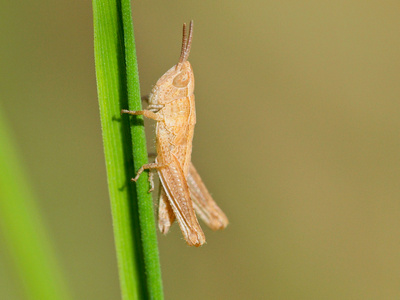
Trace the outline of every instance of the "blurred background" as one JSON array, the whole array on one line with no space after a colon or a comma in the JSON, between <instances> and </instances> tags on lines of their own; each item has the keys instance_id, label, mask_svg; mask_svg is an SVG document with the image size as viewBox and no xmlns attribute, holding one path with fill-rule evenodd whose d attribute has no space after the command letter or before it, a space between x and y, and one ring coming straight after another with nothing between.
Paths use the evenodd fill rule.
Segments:
<instances>
[{"instance_id":1,"label":"blurred background","mask_svg":"<svg viewBox=\"0 0 400 300\"><path fill-rule=\"evenodd\" d=\"M194 38L190 58L196 78L197 125L194 138L193 161L212 194L231 221L229 227L221 232L213 232L204 227L208 244L198 249L187 247L176 224L168 236L159 236L160 254L166 299L400 299L400 117L400 34L400 5L398 1L251 1L134 1L132 5L142 94L147 94L160 76L176 62L180 52L182 23L195 19ZM94 65L92 11L91 1L3 1L0 16L0 90L0 106L4 110L42 213L75 299L120 299L98 108ZM21 285L0 239L0 299L22 299ZM147 122L149 147L154 147L153 122Z\"/></svg>"}]
</instances>

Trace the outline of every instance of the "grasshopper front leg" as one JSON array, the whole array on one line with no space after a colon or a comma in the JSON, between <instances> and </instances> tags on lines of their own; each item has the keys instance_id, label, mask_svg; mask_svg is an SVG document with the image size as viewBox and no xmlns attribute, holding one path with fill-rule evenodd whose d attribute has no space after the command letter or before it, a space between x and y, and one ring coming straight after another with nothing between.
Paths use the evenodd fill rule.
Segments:
<instances>
[{"instance_id":1,"label":"grasshopper front leg","mask_svg":"<svg viewBox=\"0 0 400 300\"><path fill-rule=\"evenodd\" d=\"M163 119L163 117L156 113L152 111L148 110L136 111L132 111L124 109L122 109L121 111L121 115L122 114L139 115L142 115L148 118L158 121L162 121Z\"/></svg>"},{"instance_id":2,"label":"grasshopper front leg","mask_svg":"<svg viewBox=\"0 0 400 300\"><path fill-rule=\"evenodd\" d=\"M152 112L157 112L162 109L165 105L163 104L151 104L149 105L148 105L147 110L154 111ZM145 95L141 97L141 100L147 102L145 103L149 104L150 99L150 95Z\"/></svg>"}]
</instances>

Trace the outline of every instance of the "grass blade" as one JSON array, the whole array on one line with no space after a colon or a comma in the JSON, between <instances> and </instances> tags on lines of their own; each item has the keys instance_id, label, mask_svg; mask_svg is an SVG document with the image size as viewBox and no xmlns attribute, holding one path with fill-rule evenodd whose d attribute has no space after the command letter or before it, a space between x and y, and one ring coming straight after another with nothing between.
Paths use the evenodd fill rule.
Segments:
<instances>
[{"instance_id":1,"label":"grass blade","mask_svg":"<svg viewBox=\"0 0 400 300\"><path fill-rule=\"evenodd\" d=\"M146 143L142 120L138 119L130 132L129 118L120 116L121 108L141 109L139 81L131 15L129 1L105 0L93 0L96 72L105 157L114 228L115 240L121 288L123 299L163 299L154 216L151 195L147 193L149 186L145 175L140 178L135 191L130 180L135 173L134 166L136 170L147 161Z\"/></svg>"},{"instance_id":2,"label":"grass blade","mask_svg":"<svg viewBox=\"0 0 400 300\"><path fill-rule=\"evenodd\" d=\"M122 298L128 300L145 298L143 271L141 267L141 253L140 238L137 221L136 195L130 180L134 173L132 161L129 126L129 121L120 117L120 110L127 105L125 65L124 59L122 23L117 0L93 0L95 53L97 85L106 165L109 191L114 231L114 235L118 265Z\"/></svg>"},{"instance_id":3,"label":"grass blade","mask_svg":"<svg viewBox=\"0 0 400 300\"><path fill-rule=\"evenodd\" d=\"M139 213L139 217L142 241L144 260L147 277L147 288L150 299L163 299L163 291L160 266L155 222L152 197L149 193L148 173L146 172L140 176L136 184L136 188ZM122 0L122 16L124 35L125 54L127 81L128 101L130 110L141 110L141 100L139 79L137 59L132 18L130 0ZM135 116L133 125L131 131L133 150L133 158L136 173L140 167L148 162L148 155L142 117Z\"/></svg>"},{"instance_id":4,"label":"grass blade","mask_svg":"<svg viewBox=\"0 0 400 300\"><path fill-rule=\"evenodd\" d=\"M40 218L39 212L35 204L35 200L30 190L28 182L23 169L18 160L11 136L7 128L1 110L0 112L0 164L1 168L0 175L0 229L1 231L12 259L23 282L27 299L44 300L64 300L71 299L68 293L51 246L45 227Z\"/></svg>"}]
</instances>

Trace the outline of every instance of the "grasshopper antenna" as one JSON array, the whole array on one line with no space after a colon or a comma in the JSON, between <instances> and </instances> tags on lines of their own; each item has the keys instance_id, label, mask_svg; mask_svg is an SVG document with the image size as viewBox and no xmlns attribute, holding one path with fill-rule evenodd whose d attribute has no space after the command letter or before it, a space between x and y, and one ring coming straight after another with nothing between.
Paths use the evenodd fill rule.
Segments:
<instances>
[{"instance_id":1,"label":"grasshopper antenna","mask_svg":"<svg viewBox=\"0 0 400 300\"><path fill-rule=\"evenodd\" d=\"M184 61L186 61L188 59L190 52L192 40L193 32L193 20L191 20L190 23L189 28L189 32L186 44L185 54Z\"/></svg>"},{"instance_id":2,"label":"grasshopper antenna","mask_svg":"<svg viewBox=\"0 0 400 300\"><path fill-rule=\"evenodd\" d=\"M179 61L179 63L181 63L185 62L188 58L190 52L192 40L193 32L193 20L191 20L189 26L189 32L187 37L186 34L186 23L183 24L183 31L182 44L181 53Z\"/></svg>"},{"instance_id":3,"label":"grasshopper antenna","mask_svg":"<svg viewBox=\"0 0 400 300\"><path fill-rule=\"evenodd\" d=\"M185 50L187 46L186 29L186 23L184 23L183 26L182 41L181 52L180 56L179 63L182 63L184 61L185 51Z\"/></svg>"}]
</instances>

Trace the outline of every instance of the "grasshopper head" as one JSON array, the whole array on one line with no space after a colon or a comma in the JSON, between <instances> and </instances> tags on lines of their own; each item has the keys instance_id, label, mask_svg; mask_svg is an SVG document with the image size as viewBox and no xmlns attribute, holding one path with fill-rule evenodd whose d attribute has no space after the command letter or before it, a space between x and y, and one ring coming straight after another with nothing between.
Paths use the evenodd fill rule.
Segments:
<instances>
[{"instance_id":1,"label":"grasshopper head","mask_svg":"<svg viewBox=\"0 0 400 300\"><path fill-rule=\"evenodd\" d=\"M191 65L187 60L190 52L193 28L193 21L191 21L189 27L189 33L186 37L186 24L183 25L183 33L181 53L179 62L165 73L157 82L157 83L152 90L149 103L154 105L167 103L172 100L186 97L192 95L194 91L194 77Z\"/></svg>"}]
</instances>

